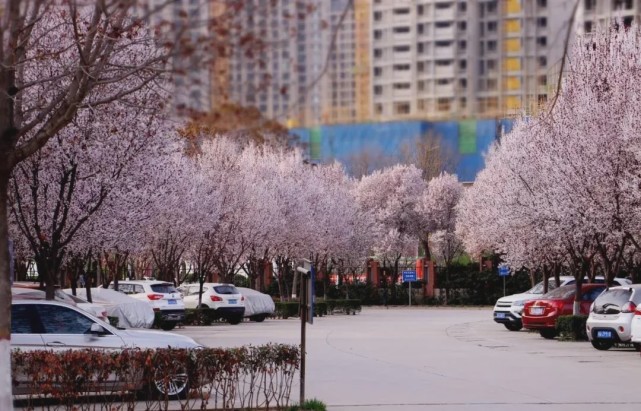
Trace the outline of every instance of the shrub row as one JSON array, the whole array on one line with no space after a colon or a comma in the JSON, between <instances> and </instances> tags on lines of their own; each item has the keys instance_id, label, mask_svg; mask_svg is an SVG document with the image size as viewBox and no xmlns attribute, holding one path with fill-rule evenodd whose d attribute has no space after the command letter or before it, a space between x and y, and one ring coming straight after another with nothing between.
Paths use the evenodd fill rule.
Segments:
<instances>
[{"instance_id":1,"label":"shrub row","mask_svg":"<svg viewBox=\"0 0 641 411\"><path fill-rule=\"evenodd\" d=\"M168 410L169 397L153 395L152 388L160 384L169 384L172 376L187 375L191 390L190 395L180 401L181 410L212 409L260 409L272 407L281 408L289 405L292 382L300 364L300 350L297 346L278 344L229 349L211 348L192 350L163 349L159 350L143 350L135 349L112 352L89 350L47 351L12 351L12 368L15 391L22 390L30 393L14 399L21 401L26 409L32 410L44 399L48 400L42 409L49 408L53 401L60 410L134 409L136 402L143 396L147 410ZM93 393L99 393L98 399Z\"/></svg>"},{"instance_id":2,"label":"shrub row","mask_svg":"<svg viewBox=\"0 0 641 411\"><path fill-rule=\"evenodd\" d=\"M314 313L315 315L321 317L325 315L341 312L347 314L354 314L361 311L361 301L356 299L342 300L328 300L315 301ZM280 318L299 317L299 301L291 301L289 302L276 302L276 317Z\"/></svg>"},{"instance_id":3,"label":"shrub row","mask_svg":"<svg viewBox=\"0 0 641 411\"><path fill-rule=\"evenodd\" d=\"M586 323L588 316L584 315L566 315L558 317L556 324L556 328L558 332L559 339L563 340L580 341L584 341L589 340L586 331Z\"/></svg>"}]
</instances>

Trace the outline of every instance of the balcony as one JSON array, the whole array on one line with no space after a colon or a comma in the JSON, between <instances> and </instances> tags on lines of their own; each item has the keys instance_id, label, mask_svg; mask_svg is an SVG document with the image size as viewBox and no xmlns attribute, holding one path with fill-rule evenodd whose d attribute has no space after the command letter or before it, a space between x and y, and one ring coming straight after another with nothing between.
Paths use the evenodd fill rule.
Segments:
<instances>
[{"instance_id":1,"label":"balcony","mask_svg":"<svg viewBox=\"0 0 641 411\"><path fill-rule=\"evenodd\" d=\"M456 37L456 26L453 24L448 27L435 27L434 32L434 37L436 40L447 39L445 40L455 39Z\"/></svg>"},{"instance_id":2,"label":"balcony","mask_svg":"<svg viewBox=\"0 0 641 411\"><path fill-rule=\"evenodd\" d=\"M437 77L447 78L454 77L455 73L455 68L454 64L449 64L451 65L436 65L435 70L434 72Z\"/></svg>"},{"instance_id":3,"label":"balcony","mask_svg":"<svg viewBox=\"0 0 641 411\"><path fill-rule=\"evenodd\" d=\"M448 8L435 8L434 13L434 19L437 21L452 21L456 19L456 8L454 4L452 2L452 6Z\"/></svg>"},{"instance_id":4,"label":"balcony","mask_svg":"<svg viewBox=\"0 0 641 411\"><path fill-rule=\"evenodd\" d=\"M454 96L456 91L454 82L452 82L448 84L436 84L434 88L434 94L437 96Z\"/></svg>"},{"instance_id":5,"label":"balcony","mask_svg":"<svg viewBox=\"0 0 641 411\"><path fill-rule=\"evenodd\" d=\"M444 47L435 47L434 57L438 59L454 59L455 55L455 49L453 43L452 45Z\"/></svg>"}]
</instances>

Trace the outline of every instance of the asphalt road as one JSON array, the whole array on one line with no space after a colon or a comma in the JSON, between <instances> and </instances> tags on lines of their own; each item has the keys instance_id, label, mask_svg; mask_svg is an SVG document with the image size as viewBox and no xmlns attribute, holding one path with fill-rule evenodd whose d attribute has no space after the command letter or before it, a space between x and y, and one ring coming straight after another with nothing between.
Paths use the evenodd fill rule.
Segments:
<instances>
[{"instance_id":1,"label":"asphalt road","mask_svg":"<svg viewBox=\"0 0 641 411\"><path fill-rule=\"evenodd\" d=\"M633 349L613 349L604 352L598 351L585 342L564 342L543 339L538 334L525 331L511 332L493 322L490 308L393 308L366 308L356 316L336 315L315 319L315 324L307 327L307 359L306 398L317 398L326 403L330 411L502 410L616 411L641 409L641 391L637 386L641 378L641 357ZM229 347L272 342L300 344L300 323L298 319L268 320L263 323L245 322L236 326L217 324L211 327L188 327L174 331L194 338L204 345ZM292 400L297 402L299 389L297 385L292 391Z\"/></svg>"}]
</instances>

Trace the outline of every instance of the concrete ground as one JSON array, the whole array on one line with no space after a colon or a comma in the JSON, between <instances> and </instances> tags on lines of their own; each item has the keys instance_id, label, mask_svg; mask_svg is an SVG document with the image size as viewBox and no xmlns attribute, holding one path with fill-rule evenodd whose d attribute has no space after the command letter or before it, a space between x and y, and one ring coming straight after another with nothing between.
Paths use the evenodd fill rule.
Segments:
<instances>
[{"instance_id":1,"label":"concrete ground","mask_svg":"<svg viewBox=\"0 0 641 411\"><path fill-rule=\"evenodd\" d=\"M317 398L327 404L330 411L502 410L547 410L570 411L641 410L641 392L635 389L641 377L641 357L633 349L613 349L604 352L595 350L588 342L564 342L543 339L538 334L525 331L511 332L492 321L491 308L391 308L366 308L356 316L336 315L316 318L314 325L307 325L307 357L306 398ZM229 347L272 342L300 344L300 323L298 319L268 320L262 323L245 322L236 326L217 324L211 327L187 327L174 331L192 337L204 345ZM298 401L299 385L292 390L292 401Z\"/></svg>"}]
</instances>

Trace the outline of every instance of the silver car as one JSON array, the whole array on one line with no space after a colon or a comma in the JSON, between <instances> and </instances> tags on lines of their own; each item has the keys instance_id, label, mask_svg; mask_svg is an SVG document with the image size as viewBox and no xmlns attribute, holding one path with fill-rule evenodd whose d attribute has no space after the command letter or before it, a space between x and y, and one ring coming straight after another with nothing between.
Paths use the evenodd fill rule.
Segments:
<instances>
[{"instance_id":1,"label":"silver car","mask_svg":"<svg viewBox=\"0 0 641 411\"><path fill-rule=\"evenodd\" d=\"M115 328L94 316L75 307L58 301L24 299L15 295L12 302L11 341L12 349L29 350L50 350L93 349L115 351L131 348L149 349L174 348L192 349L201 347L197 342L188 337L172 333L144 330L125 330ZM167 385L156 383L154 388L159 394L174 397L185 397L189 388L187 372L179 372L171 376L171 383L165 391ZM31 384L20 384L21 379L18 374L14 394L29 394L23 391ZM138 389L143 389L142 384Z\"/></svg>"},{"instance_id":2,"label":"silver car","mask_svg":"<svg viewBox=\"0 0 641 411\"><path fill-rule=\"evenodd\" d=\"M641 304L641 284L631 284L631 285L612 287L606 289L594 302L591 308L589 316L586 323L586 330L588 337L594 348L601 350L607 350L612 347L615 343L631 343L631 325L637 305ZM639 349L639 345L635 343L635 348Z\"/></svg>"}]
</instances>

